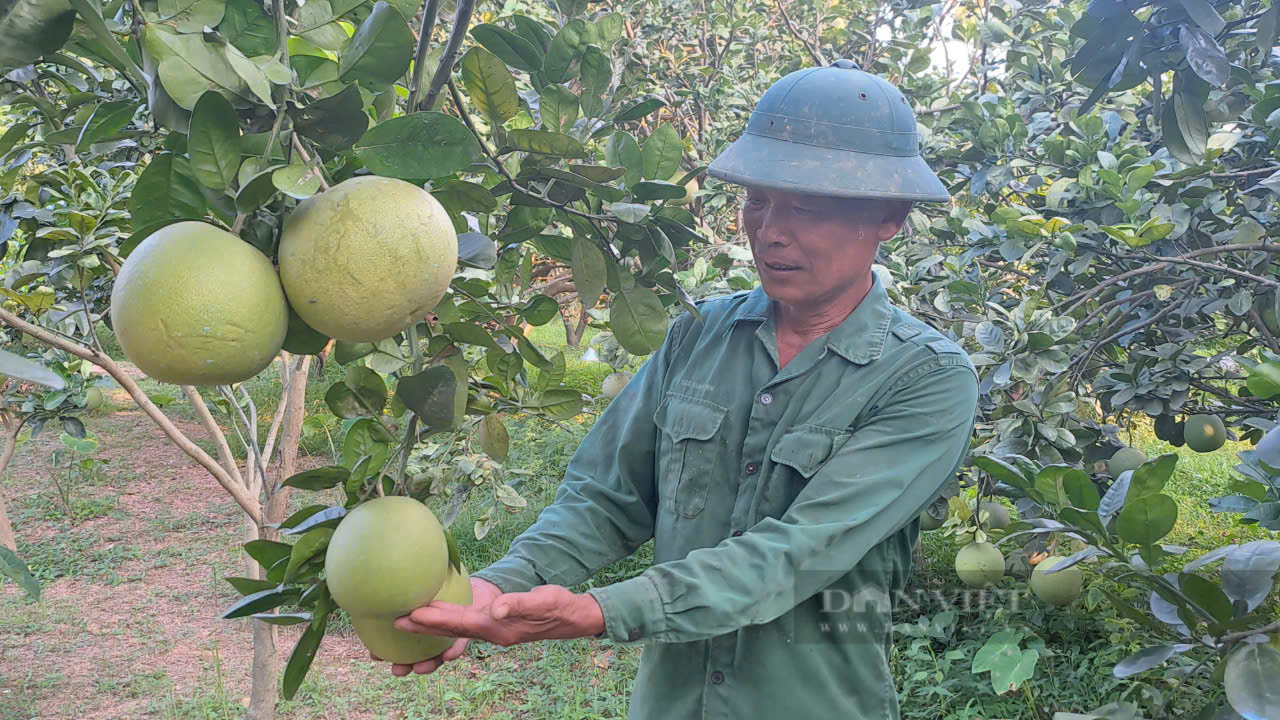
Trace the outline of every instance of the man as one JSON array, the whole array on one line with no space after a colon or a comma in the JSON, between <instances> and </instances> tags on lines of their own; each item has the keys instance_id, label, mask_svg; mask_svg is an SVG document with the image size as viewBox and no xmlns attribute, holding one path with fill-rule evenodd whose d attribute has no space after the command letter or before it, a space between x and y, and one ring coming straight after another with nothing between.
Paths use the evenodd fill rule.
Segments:
<instances>
[{"instance_id":1,"label":"man","mask_svg":"<svg viewBox=\"0 0 1280 720\"><path fill-rule=\"evenodd\" d=\"M745 134L710 165L710 175L747 187L743 221L764 288L699 303L700 321L687 313L674 323L665 342L606 410L571 460L554 503L513 543L507 557L473 575L474 605L432 604L396 621L400 629L507 644L603 634L620 643L645 643L628 717L644 719L723 718L897 718L899 707L886 656L891 637L890 598L904 587L921 513L969 449L978 383L969 359L957 345L892 305L871 266L879 244L899 232L913 201L947 201L949 194L919 156L914 116L901 92L844 59L831 66L794 72L771 86L752 113ZM655 564L635 578L577 595L567 589L654 538ZM464 639L436 658L392 671L429 673L463 653Z\"/></svg>"}]
</instances>

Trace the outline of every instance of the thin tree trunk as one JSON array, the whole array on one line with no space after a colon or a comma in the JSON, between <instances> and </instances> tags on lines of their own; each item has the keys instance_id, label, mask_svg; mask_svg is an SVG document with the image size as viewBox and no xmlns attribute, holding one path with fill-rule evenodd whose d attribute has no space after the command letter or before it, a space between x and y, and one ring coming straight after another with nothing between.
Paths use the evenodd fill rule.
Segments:
<instances>
[{"instance_id":1,"label":"thin tree trunk","mask_svg":"<svg viewBox=\"0 0 1280 720\"><path fill-rule=\"evenodd\" d=\"M284 405L283 435L279 459L279 477L281 481L296 473L302 426L305 419L305 396L309 375L311 355L302 357L302 362L294 372ZM265 522L277 524L284 520L287 507L292 488L284 487L275 492L268 502Z\"/></svg>"},{"instance_id":2,"label":"thin tree trunk","mask_svg":"<svg viewBox=\"0 0 1280 720\"><path fill-rule=\"evenodd\" d=\"M0 458L0 479L4 473L16 450L16 439L23 425L22 420L7 419L6 426L6 445ZM3 491L0 489L0 544L16 553L17 549L15 535L8 517Z\"/></svg>"},{"instance_id":3,"label":"thin tree trunk","mask_svg":"<svg viewBox=\"0 0 1280 720\"><path fill-rule=\"evenodd\" d=\"M276 639L275 626L260 620L252 620L254 653L252 668L250 702L245 720L272 720L278 695L279 664L276 651ZM245 518L245 542L260 539L275 540L279 533L274 529L256 523L251 519ZM264 575L256 561L246 556L245 569L247 577L260 578ZM259 473L251 454L246 469L246 476L251 478L250 486L260 485Z\"/></svg>"}]
</instances>

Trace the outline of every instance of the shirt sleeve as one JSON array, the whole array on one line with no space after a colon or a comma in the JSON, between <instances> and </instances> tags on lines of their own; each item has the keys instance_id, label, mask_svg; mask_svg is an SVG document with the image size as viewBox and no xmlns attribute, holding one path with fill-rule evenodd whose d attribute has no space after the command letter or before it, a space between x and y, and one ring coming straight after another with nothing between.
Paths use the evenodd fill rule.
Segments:
<instances>
[{"instance_id":1,"label":"shirt sleeve","mask_svg":"<svg viewBox=\"0 0 1280 720\"><path fill-rule=\"evenodd\" d=\"M764 519L739 536L728 538L712 547L695 550L682 559L655 565L634 578L590 591L602 608L608 636L621 643L643 640L674 643L713 638L749 625L769 623L849 572L869 550L910 521L937 493L969 448L977 401L977 379L969 365L953 354L924 361L903 374L889 390L872 418L857 429L814 475L782 517Z\"/></svg>"},{"instance_id":2,"label":"shirt sleeve","mask_svg":"<svg viewBox=\"0 0 1280 720\"><path fill-rule=\"evenodd\" d=\"M654 535L656 501L655 455L658 430L653 420L672 355L693 321L687 314L673 324L662 347L652 355L605 410L572 456L552 504L545 508L533 525L516 538L505 557L472 575L493 583L504 592L522 592L543 584L569 586L588 580L597 570L632 553Z\"/></svg>"}]
</instances>

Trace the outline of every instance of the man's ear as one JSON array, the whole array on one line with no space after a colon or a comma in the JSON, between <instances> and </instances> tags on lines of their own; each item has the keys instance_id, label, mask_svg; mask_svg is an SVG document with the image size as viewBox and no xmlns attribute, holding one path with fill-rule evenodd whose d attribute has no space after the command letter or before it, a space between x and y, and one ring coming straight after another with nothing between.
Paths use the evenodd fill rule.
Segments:
<instances>
[{"instance_id":1,"label":"man's ear","mask_svg":"<svg viewBox=\"0 0 1280 720\"><path fill-rule=\"evenodd\" d=\"M883 207L883 212L878 230L878 241L882 242L890 239L901 230L913 205L911 201L897 201L895 202L884 202Z\"/></svg>"}]
</instances>

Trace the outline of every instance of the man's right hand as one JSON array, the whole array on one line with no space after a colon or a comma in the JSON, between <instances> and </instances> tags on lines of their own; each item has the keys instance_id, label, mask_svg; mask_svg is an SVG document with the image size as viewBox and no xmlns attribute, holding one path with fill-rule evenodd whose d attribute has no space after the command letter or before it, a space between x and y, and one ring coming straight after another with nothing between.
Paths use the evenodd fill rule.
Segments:
<instances>
[{"instance_id":1,"label":"man's right hand","mask_svg":"<svg viewBox=\"0 0 1280 720\"><path fill-rule=\"evenodd\" d=\"M458 638L451 646L438 656L421 661L415 664L404 664L392 663L391 673L399 678L412 673L426 675L434 672L446 662L454 660L463 655L470 640L469 638ZM485 580L473 577L470 580L473 598L471 607L486 611L493 600L503 594L497 586ZM371 653L371 658L381 663L381 659Z\"/></svg>"}]
</instances>

